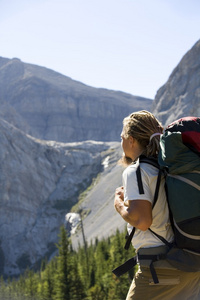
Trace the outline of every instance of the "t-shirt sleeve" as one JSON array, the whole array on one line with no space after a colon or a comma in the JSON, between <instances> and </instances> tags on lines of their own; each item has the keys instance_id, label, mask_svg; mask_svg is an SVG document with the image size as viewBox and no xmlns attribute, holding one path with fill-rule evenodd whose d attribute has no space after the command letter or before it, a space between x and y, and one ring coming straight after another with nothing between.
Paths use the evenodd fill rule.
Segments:
<instances>
[{"instance_id":1,"label":"t-shirt sleeve","mask_svg":"<svg viewBox=\"0 0 200 300\"><path fill-rule=\"evenodd\" d=\"M124 202L125 202L129 200L146 200L151 202L152 204L152 195L149 186L149 179L147 175L143 172L141 172L144 194L140 194L139 192L137 180L136 171L137 168L133 165L127 167L123 173L123 177L124 195Z\"/></svg>"}]
</instances>

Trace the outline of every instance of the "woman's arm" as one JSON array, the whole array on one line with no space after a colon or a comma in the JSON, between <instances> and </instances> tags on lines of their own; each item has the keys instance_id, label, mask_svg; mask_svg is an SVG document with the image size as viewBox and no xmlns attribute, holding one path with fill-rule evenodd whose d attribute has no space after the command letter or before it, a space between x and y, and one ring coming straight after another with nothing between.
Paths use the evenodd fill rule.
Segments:
<instances>
[{"instance_id":1,"label":"woman's arm","mask_svg":"<svg viewBox=\"0 0 200 300\"><path fill-rule=\"evenodd\" d=\"M151 226L152 222L152 209L151 204L149 201L145 200L130 200L126 201L126 205L124 202L124 191L123 187L116 188L114 204L115 208L124 220L134 227L135 227L141 230L145 231Z\"/></svg>"}]
</instances>

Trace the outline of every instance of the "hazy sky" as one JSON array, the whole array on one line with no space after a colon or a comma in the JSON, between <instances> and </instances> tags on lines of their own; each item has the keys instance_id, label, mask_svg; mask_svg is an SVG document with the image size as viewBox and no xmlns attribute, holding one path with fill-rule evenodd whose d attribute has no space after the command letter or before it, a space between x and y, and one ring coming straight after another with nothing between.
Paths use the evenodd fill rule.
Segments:
<instances>
[{"instance_id":1,"label":"hazy sky","mask_svg":"<svg viewBox=\"0 0 200 300\"><path fill-rule=\"evenodd\" d=\"M118 90L145 97L154 98L156 92L167 80L169 76L184 55L200 38L200 0L194 0L59 0L0 0L0 56L10 58L16 57L25 62L47 67L91 86Z\"/></svg>"}]
</instances>

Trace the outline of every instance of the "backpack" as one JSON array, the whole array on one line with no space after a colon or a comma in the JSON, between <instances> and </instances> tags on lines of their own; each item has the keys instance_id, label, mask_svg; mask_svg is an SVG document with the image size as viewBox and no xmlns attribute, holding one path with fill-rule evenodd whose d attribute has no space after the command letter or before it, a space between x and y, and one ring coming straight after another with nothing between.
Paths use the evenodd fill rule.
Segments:
<instances>
[{"instance_id":1,"label":"backpack","mask_svg":"<svg viewBox=\"0 0 200 300\"><path fill-rule=\"evenodd\" d=\"M158 161L152 158L142 156L138 159L140 163L148 163L154 166L159 170L152 208L153 209L156 203L158 196L161 177L163 173L165 177L165 185L171 223L174 231L174 243L170 244L162 237L154 232L149 228L150 231L155 235L168 247L166 254L156 255L149 255L135 256L124 264L112 271L116 276L120 276L137 264L138 260L143 259L151 260L150 268L154 282L159 283L153 264L154 262L161 259L166 259L170 264L178 269L189 272L193 272L200 271L200 118L192 117L186 117L178 120L170 124L165 130L160 139L160 148L158 157ZM136 172L138 183L139 194L144 194L141 175L140 164ZM134 227L128 238L124 249L128 249L135 231Z\"/></svg>"},{"instance_id":2,"label":"backpack","mask_svg":"<svg viewBox=\"0 0 200 300\"><path fill-rule=\"evenodd\" d=\"M188 117L177 120L169 125L166 129L160 140L160 150L158 160L160 167L166 171L166 182L167 196L171 217L171 221L173 226L175 237L175 242L178 248L186 249L200 253L200 118Z\"/></svg>"}]
</instances>

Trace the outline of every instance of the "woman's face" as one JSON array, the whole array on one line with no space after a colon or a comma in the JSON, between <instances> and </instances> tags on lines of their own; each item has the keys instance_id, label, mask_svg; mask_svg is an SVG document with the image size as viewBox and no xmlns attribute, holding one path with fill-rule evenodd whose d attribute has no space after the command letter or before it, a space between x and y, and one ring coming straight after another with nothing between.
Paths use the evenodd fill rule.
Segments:
<instances>
[{"instance_id":1,"label":"woman's face","mask_svg":"<svg viewBox=\"0 0 200 300\"><path fill-rule=\"evenodd\" d=\"M140 156L143 151L142 147L140 145L136 139L131 136L130 136L127 138L124 137L123 131L122 130L121 137L121 144L125 157L129 158L133 161L134 161Z\"/></svg>"},{"instance_id":2,"label":"woman's face","mask_svg":"<svg viewBox=\"0 0 200 300\"><path fill-rule=\"evenodd\" d=\"M122 133L121 135L121 144L124 154L127 158L131 158L133 161L133 152L132 141L131 137L125 138L124 137Z\"/></svg>"}]
</instances>

